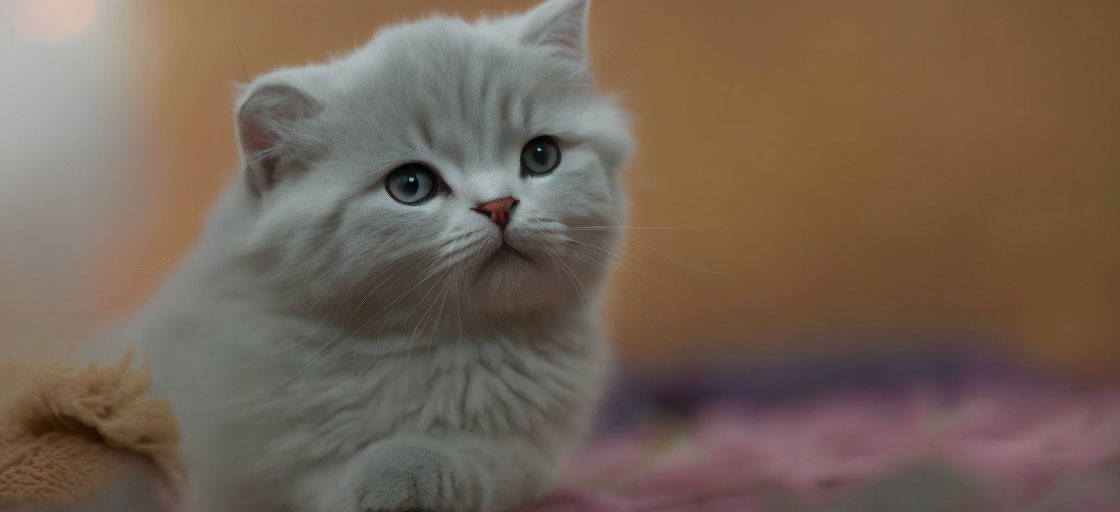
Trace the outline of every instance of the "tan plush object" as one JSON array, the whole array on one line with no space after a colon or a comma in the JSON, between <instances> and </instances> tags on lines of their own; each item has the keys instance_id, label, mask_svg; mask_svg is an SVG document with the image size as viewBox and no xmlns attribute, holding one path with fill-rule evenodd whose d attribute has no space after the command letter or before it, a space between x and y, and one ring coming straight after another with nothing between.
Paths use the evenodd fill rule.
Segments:
<instances>
[{"instance_id":1,"label":"tan plush object","mask_svg":"<svg viewBox=\"0 0 1120 512\"><path fill-rule=\"evenodd\" d=\"M161 488L154 493L173 497L181 491L183 474L179 452L179 430L170 406L166 401L146 395L150 382L146 368L133 368L131 351L117 362L107 365L90 364L84 367L8 365L0 382L3 401L0 405L0 508L16 505L55 507L73 506L114 492L124 478L134 485L138 466L156 478L146 479Z\"/></svg>"}]
</instances>

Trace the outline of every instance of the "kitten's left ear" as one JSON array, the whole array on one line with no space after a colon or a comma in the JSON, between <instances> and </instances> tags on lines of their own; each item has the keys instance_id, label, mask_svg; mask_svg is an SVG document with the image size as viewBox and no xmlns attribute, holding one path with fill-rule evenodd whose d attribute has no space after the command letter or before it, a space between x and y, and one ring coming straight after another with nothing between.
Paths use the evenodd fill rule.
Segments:
<instances>
[{"instance_id":1,"label":"kitten's left ear","mask_svg":"<svg viewBox=\"0 0 1120 512\"><path fill-rule=\"evenodd\" d=\"M587 47L587 33L588 19L591 0L548 0L523 15L521 25L520 41L526 45L547 47L553 50L556 55L584 64L588 62Z\"/></svg>"}]
</instances>

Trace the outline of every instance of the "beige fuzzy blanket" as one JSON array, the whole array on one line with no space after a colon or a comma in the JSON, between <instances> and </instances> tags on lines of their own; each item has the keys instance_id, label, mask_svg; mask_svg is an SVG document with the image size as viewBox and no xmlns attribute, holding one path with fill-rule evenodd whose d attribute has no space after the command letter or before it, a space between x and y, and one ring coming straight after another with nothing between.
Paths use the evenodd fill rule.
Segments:
<instances>
[{"instance_id":1,"label":"beige fuzzy blanket","mask_svg":"<svg viewBox=\"0 0 1120 512\"><path fill-rule=\"evenodd\" d=\"M0 510L109 510L134 511L165 510L174 505L183 488L183 473L179 451L179 430L169 402L146 395L150 383L146 367L134 368L131 351L118 361L105 365L91 364L83 367L17 364L0 365Z\"/></svg>"}]
</instances>

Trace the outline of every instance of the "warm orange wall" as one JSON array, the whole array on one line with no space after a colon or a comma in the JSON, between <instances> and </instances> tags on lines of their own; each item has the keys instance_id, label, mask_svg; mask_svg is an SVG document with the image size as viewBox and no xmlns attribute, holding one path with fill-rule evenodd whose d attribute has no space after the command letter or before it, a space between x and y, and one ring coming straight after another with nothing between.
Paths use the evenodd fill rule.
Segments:
<instances>
[{"instance_id":1,"label":"warm orange wall","mask_svg":"<svg viewBox=\"0 0 1120 512\"><path fill-rule=\"evenodd\" d=\"M623 93L635 116L640 152L630 171L635 227L702 226L706 229L636 230L612 308L617 337L630 354L653 359L704 353L763 355L782 348L764 341L834 329L868 331L934 326L986 328L1006 336L1025 352L1062 362L1120 366L1120 112L1120 2L1000 0L702 0L596 0L592 14L593 59L605 88ZM228 85L282 63L299 64L363 42L375 26L437 9L473 15L481 11L527 7L529 1L341 0L314 1L136 1L138 62L151 71L152 115L166 159L159 169L159 199L144 230L131 234L121 251L106 253L107 314L137 305L196 234L201 216L235 161Z\"/></svg>"}]
</instances>

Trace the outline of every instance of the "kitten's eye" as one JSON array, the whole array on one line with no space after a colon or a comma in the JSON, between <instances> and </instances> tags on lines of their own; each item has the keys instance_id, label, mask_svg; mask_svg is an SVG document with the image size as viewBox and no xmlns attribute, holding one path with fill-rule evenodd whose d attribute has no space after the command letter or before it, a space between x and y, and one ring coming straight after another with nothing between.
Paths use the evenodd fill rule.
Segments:
<instances>
[{"instance_id":1,"label":"kitten's eye","mask_svg":"<svg viewBox=\"0 0 1120 512\"><path fill-rule=\"evenodd\" d=\"M399 202L408 205L416 205L424 203L436 195L440 188L440 182L434 171L424 165L417 163L411 163L398 168L390 173L385 180L386 188L390 196Z\"/></svg>"},{"instance_id":2,"label":"kitten's eye","mask_svg":"<svg viewBox=\"0 0 1120 512\"><path fill-rule=\"evenodd\" d=\"M521 155L521 165L524 172L530 175L541 175L546 174L554 170L560 162L560 150L557 144L551 137L545 136L541 136L533 139L526 144L523 149Z\"/></svg>"}]
</instances>

